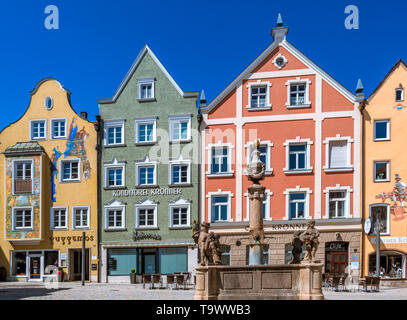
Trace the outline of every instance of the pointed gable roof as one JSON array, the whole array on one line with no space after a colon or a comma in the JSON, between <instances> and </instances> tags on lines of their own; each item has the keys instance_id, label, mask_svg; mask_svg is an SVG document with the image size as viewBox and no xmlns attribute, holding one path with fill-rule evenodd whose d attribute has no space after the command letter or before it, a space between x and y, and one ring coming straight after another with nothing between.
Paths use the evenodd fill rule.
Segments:
<instances>
[{"instance_id":1,"label":"pointed gable roof","mask_svg":"<svg viewBox=\"0 0 407 320\"><path fill-rule=\"evenodd\" d=\"M240 81L244 79L247 75L264 61L274 50L280 46L284 48L292 54L299 60L307 66L312 69L321 76L324 80L335 88L344 96L351 102L357 102L357 97L338 82L334 79L326 72L312 61L284 38L282 41L278 41L278 39L274 39L274 40L262 53L229 84L206 108L201 108L202 113L208 113L222 101L236 86Z\"/></svg>"},{"instance_id":2,"label":"pointed gable roof","mask_svg":"<svg viewBox=\"0 0 407 320\"><path fill-rule=\"evenodd\" d=\"M382 80L379 84L374 90L367 100L369 103L374 96L384 84L386 81L397 68L401 65L405 67L407 70L407 66L402 59L399 59L391 69Z\"/></svg>"},{"instance_id":3,"label":"pointed gable roof","mask_svg":"<svg viewBox=\"0 0 407 320\"><path fill-rule=\"evenodd\" d=\"M97 100L99 104L103 104L114 103L120 95L124 89L134 73L146 54L148 53L157 65L165 75L175 88L181 96L186 97L199 97L199 92L183 92L182 90L175 81L162 64L158 59L150 48L146 44L143 49L142 49L133 63L130 69L121 83L119 87L112 98L105 99L101 99Z\"/></svg>"}]
</instances>

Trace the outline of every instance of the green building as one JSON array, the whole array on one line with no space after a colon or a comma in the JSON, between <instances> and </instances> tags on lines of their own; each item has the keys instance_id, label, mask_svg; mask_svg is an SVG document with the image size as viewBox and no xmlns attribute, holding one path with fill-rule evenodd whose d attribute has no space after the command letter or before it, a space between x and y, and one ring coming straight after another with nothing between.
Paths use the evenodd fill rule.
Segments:
<instances>
[{"instance_id":1,"label":"green building","mask_svg":"<svg viewBox=\"0 0 407 320\"><path fill-rule=\"evenodd\" d=\"M136 59L117 91L111 99L98 100L102 127L101 140L102 148L100 178L100 207L99 214L101 261L101 282L128 282L130 270L134 268L137 274L171 274L175 272L193 272L197 262L197 248L191 236L193 220L198 220L199 200L198 181L199 139L198 126L200 117L197 106L199 92L183 92L150 49L146 45Z\"/></svg>"}]
</instances>

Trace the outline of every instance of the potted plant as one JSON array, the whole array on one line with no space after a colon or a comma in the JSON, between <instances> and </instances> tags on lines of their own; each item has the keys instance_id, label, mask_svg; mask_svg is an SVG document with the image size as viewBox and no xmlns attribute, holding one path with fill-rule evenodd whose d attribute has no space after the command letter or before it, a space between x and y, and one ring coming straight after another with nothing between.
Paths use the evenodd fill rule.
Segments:
<instances>
[{"instance_id":1,"label":"potted plant","mask_svg":"<svg viewBox=\"0 0 407 320\"><path fill-rule=\"evenodd\" d=\"M62 267L58 267L58 282L63 282L64 280L64 269Z\"/></svg>"},{"instance_id":2,"label":"potted plant","mask_svg":"<svg viewBox=\"0 0 407 320\"><path fill-rule=\"evenodd\" d=\"M136 275L135 271L137 271L133 268L131 269L130 278L130 282L131 284L135 284L136 282Z\"/></svg>"}]
</instances>

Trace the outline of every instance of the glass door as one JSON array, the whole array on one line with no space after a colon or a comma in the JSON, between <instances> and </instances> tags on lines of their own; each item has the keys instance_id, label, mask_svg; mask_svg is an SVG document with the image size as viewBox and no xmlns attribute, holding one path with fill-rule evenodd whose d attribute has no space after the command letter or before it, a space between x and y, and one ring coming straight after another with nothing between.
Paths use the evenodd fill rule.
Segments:
<instances>
[{"instance_id":1,"label":"glass door","mask_svg":"<svg viewBox=\"0 0 407 320\"><path fill-rule=\"evenodd\" d=\"M155 269L156 255L154 254L145 254L144 257L144 273L147 274L153 274L155 273Z\"/></svg>"},{"instance_id":2,"label":"glass door","mask_svg":"<svg viewBox=\"0 0 407 320\"><path fill-rule=\"evenodd\" d=\"M42 281L42 255L30 255L29 258L29 280L32 281Z\"/></svg>"}]
</instances>

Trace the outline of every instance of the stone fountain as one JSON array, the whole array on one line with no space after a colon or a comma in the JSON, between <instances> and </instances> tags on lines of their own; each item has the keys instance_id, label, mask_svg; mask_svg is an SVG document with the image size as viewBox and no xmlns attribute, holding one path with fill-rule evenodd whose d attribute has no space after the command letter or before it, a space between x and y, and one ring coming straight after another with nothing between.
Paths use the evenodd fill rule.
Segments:
<instances>
[{"instance_id":1,"label":"stone fountain","mask_svg":"<svg viewBox=\"0 0 407 320\"><path fill-rule=\"evenodd\" d=\"M301 233L297 232L293 235L293 258L289 264L279 265L262 265L262 246L265 238L263 224L263 199L266 188L259 183L264 178L265 164L260 161L259 142L257 139L252 160L247 171L248 177L253 183L248 189L250 202L249 243L249 266L230 266L222 265L221 259L219 235L209 231L210 225L204 222L200 227L195 223L193 230L193 238L199 246L201 258L200 264L196 269L196 285L195 300L276 300L280 299L295 300L323 300L321 275L323 266L320 262L315 260L315 254L318 248L318 241L319 233L315 228L315 222L311 220L307 224L307 230ZM302 262L300 258L302 245L306 245L306 254Z\"/></svg>"}]
</instances>

